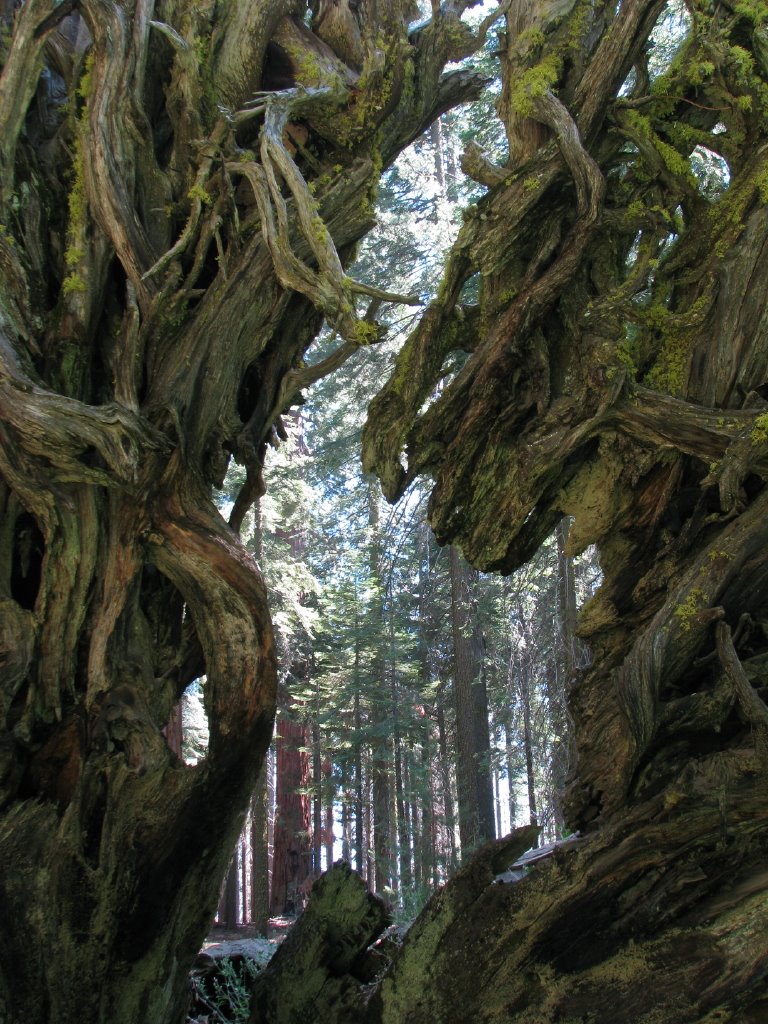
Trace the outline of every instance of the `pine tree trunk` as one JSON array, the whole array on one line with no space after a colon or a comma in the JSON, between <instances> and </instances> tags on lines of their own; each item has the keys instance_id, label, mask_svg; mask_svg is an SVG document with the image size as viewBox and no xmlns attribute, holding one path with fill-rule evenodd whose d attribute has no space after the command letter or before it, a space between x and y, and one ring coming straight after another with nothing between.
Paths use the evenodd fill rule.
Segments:
<instances>
[{"instance_id":1,"label":"pine tree trunk","mask_svg":"<svg viewBox=\"0 0 768 1024\"><path fill-rule=\"evenodd\" d=\"M365 843L363 847L365 851L365 878L370 892L378 891L376 875L376 859L374 845L375 841L374 826L374 806L372 781L370 777L370 770L366 770L364 777L366 798L364 806L364 833ZM366 764L366 769L370 768Z\"/></svg>"},{"instance_id":2,"label":"pine tree trunk","mask_svg":"<svg viewBox=\"0 0 768 1024\"><path fill-rule=\"evenodd\" d=\"M362 738L362 724L359 685L355 687L354 699L355 791L354 804L355 850L355 864L357 872L362 876L366 878L366 859L364 805L364 788ZM356 646L356 670L359 662L359 651ZM359 684L359 677L356 671L356 680Z\"/></svg>"},{"instance_id":3,"label":"pine tree trunk","mask_svg":"<svg viewBox=\"0 0 768 1024\"><path fill-rule=\"evenodd\" d=\"M438 732L438 743L440 775L446 839L447 866L450 873L454 872L458 864L458 859L456 845L456 831L454 803L451 779L451 766L448 753L445 717L439 694L436 709Z\"/></svg>"},{"instance_id":4,"label":"pine tree trunk","mask_svg":"<svg viewBox=\"0 0 768 1024\"><path fill-rule=\"evenodd\" d=\"M327 795L327 802L324 810L325 820L323 833L324 837L325 851L327 870L334 864L334 848L335 842L334 828L335 824L334 811L334 792L332 784L332 764L330 758L326 757L323 762L323 775L326 785Z\"/></svg>"},{"instance_id":5,"label":"pine tree trunk","mask_svg":"<svg viewBox=\"0 0 768 1024\"><path fill-rule=\"evenodd\" d=\"M374 892L384 892L392 883L391 817L390 812L391 797L390 776L392 764L389 742L389 707L381 695L384 690L384 654L383 607L384 593L381 578L380 489L377 481L370 479L368 483L368 566L373 594L369 611L372 654L370 671L373 679L374 697L371 712L371 774L373 797L372 813L374 872Z\"/></svg>"},{"instance_id":6,"label":"pine tree trunk","mask_svg":"<svg viewBox=\"0 0 768 1024\"><path fill-rule=\"evenodd\" d=\"M422 804L420 858L422 865L422 885L438 886L439 882L436 799L436 784L435 763L437 755L432 732L433 727L429 717L425 715L424 724L424 735L421 748L421 761L419 766L421 775L421 783L424 800Z\"/></svg>"},{"instance_id":7,"label":"pine tree trunk","mask_svg":"<svg viewBox=\"0 0 768 1024\"><path fill-rule=\"evenodd\" d=\"M240 870L240 844L239 840L232 854L226 876L219 908L218 919L219 925L226 929L233 930L237 928L239 916Z\"/></svg>"},{"instance_id":8,"label":"pine tree trunk","mask_svg":"<svg viewBox=\"0 0 768 1024\"><path fill-rule=\"evenodd\" d=\"M579 660L578 640L576 635L577 625L577 603L573 559L568 550L568 538L570 527L567 518L562 518L555 531L557 550L558 574L558 623L565 676L567 688L572 683Z\"/></svg>"},{"instance_id":9,"label":"pine tree trunk","mask_svg":"<svg viewBox=\"0 0 768 1024\"><path fill-rule=\"evenodd\" d=\"M481 842L494 836L494 808L490 766L490 745L486 687L482 669L483 647L472 596L473 577L470 568L461 563L458 551L453 546L450 550L451 580L451 612L454 654L454 698L457 738L457 772L459 807L459 825L463 857Z\"/></svg>"},{"instance_id":10,"label":"pine tree trunk","mask_svg":"<svg viewBox=\"0 0 768 1024\"><path fill-rule=\"evenodd\" d=\"M530 684L530 670L527 658L524 654L520 659L519 670L519 694L523 715L523 735L528 802L529 816L529 824L535 827L538 823L538 816L533 746L533 739Z\"/></svg>"},{"instance_id":11,"label":"pine tree trunk","mask_svg":"<svg viewBox=\"0 0 768 1024\"><path fill-rule=\"evenodd\" d=\"M422 748L422 758L421 767L427 796L422 819L422 853L424 865L424 884L438 886L440 877L437 850L437 817L435 795L437 784L435 765L436 754L434 741L430 731L427 730ZM431 729L431 722L427 728Z\"/></svg>"},{"instance_id":12,"label":"pine tree trunk","mask_svg":"<svg viewBox=\"0 0 768 1024\"><path fill-rule=\"evenodd\" d=\"M251 805L251 900L250 910L251 922L257 934L267 937L270 904L269 897L268 786L268 761L265 759L253 797Z\"/></svg>"},{"instance_id":13,"label":"pine tree trunk","mask_svg":"<svg viewBox=\"0 0 768 1024\"><path fill-rule=\"evenodd\" d=\"M569 521L565 518L560 521L555 532L557 548L558 582L557 618L558 642L554 657L546 675L549 716L556 739L552 749L550 774L553 780L552 805L556 821L557 834L561 836L565 827L562 799L565 783L573 764L575 754L572 724L568 710L569 693L576 680L583 653L576 631L577 625L577 602L573 559L568 550Z\"/></svg>"},{"instance_id":14,"label":"pine tree trunk","mask_svg":"<svg viewBox=\"0 0 768 1024\"><path fill-rule=\"evenodd\" d=\"M496 835L500 837L504 834L502 827L501 809L500 786L500 778L498 768L493 768L493 785Z\"/></svg>"},{"instance_id":15,"label":"pine tree trunk","mask_svg":"<svg viewBox=\"0 0 768 1024\"><path fill-rule=\"evenodd\" d=\"M291 716L289 709L278 716L276 746L276 795L271 902L271 912L274 916L298 912L299 888L311 872L311 856L310 761L308 753L308 731L306 726Z\"/></svg>"},{"instance_id":16,"label":"pine tree trunk","mask_svg":"<svg viewBox=\"0 0 768 1024\"><path fill-rule=\"evenodd\" d=\"M346 778L343 777L342 800L340 814L341 836L342 843L341 856L342 860L347 863L352 863L352 838L350 805L347 799Z\"/></svg>"},{"instance_id":17,"label":"pine tree trunk","mask_svg":"<svg viewBox=\"0 0 768 1024\"><path fill-rule=\"evenodd\" d=\"M516 827L517 811L517 800L516 787L518 776L518 765L514 755L513 739L514 731L511 722L511 715L509 715L505 723L505 747L508 788L509 818L511 830Z\"/></svg>"},{"instance_id":18,"label":"pine tree trunk","mask_svg":"<svg viewBox=\"0 0 768 1024\"><path fill-rule=\"evenodd\" d=\"M319 874L322 870L322 853L324 834L324 818L322 798L323 766L320 745L320 732L318 724L315 720L312 724L312 823L312 874Z\"/></svg>"},{"instance_id":19,"label":"pine tree trunk","mask_svg":"<svg viewBox=\"0 0 768 1024\"><path fill-rule=\"evenodd\" d=\"M398 890L410 891L413 883L413 876L411 860L411 841L410 818L405 797L404 770L407 753L403 748L400 727L398 707L399 700L394 666L392 662L390 667L391 681L391 695L393 714L394 790L394 801L396 832L396 847L398 851Z\"/></svg>"}]
</instances>

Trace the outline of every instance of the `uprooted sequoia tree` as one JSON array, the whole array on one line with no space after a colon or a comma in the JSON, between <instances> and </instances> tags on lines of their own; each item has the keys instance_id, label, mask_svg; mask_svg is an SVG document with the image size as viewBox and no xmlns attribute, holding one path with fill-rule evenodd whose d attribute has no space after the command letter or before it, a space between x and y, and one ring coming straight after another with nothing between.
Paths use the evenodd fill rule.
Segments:
<instances>
[{"instance_id":1,"label":"uprooted sequoia tree","mask_svg":"<svg viewBox=\"0 0 768 1024\"><path fill-rule=\"evenodd\" d=\"M351 280L344 269L372 220L372 193L381 170L444 109L475 96L483 82L468 69L444 67L478 48L495 18L501 21L499 110L509 154L500 162L470 145L463 165L488 193L468 211L438 292L372 408L363 457L394 500L418 473L434 477L431 518L439 540L456 542L475 565L506 572L525 560L564 514L575 517L571 546L599 543L605 584L581 617L594 660L575 686L572 707L579 757L569 793L569 824L585 836L512 887L463 882L432 902L364 1012L371 1021L553 1020L756 1021L765 1015L768 712L766 708L768 473L768 13L762 0L692 3L678 11L674 56L660 69L650 37L665 11L663 0L503 2L472 32L459 19L469 2L433 2L431 18L414 25L409 3L325 2L238 0L220 8L204 0L31 0L5 5L0 104L0 646L3 722L0 737L0 1021L174 1021L182 1010L186 974L214 907L219 883L271 730L275 673L265 588L235 532L260 489L264 447L303 388L380 334L366 303L400 299ZM211 743L205 762L187 769L170 754L161 731L187 682L206 671ZM228 526L210 499L232 456L248 469ZM302 360L324 317L338 331L339 349L316 367ZM692 167L719 168L704 185Z\"/></svg>"}]
</instances>

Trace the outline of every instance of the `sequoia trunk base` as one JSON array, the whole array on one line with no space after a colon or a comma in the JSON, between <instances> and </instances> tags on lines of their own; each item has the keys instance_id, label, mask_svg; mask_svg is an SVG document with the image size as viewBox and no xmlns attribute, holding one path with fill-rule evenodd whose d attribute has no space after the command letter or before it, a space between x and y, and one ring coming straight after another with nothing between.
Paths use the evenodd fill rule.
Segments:
<instances>
[{"instance_id":1,"label":"sequoia trunk base","mask_svg":"<svg viewBox=\"0 0 768 1024\"><path fill-rule=\"evenodd\" d=\"M561 849L530 867L524 879L511 885L489 880L481 887L463 873L433 898L407 939L399 958L380 986L366 1018L369 1024L515 1022L589 1021L598 1024L681 1024L685 1022L756 1022L768 1019L768 926L764 843L752 839L766 815L763 779L748 778L733 784L740 792L724 820L716 793L701 780L676 808L666 807L662 797L616 826ZM456 893L463 892L466 905L456 914Z\"/></svg>"}]
</instances>

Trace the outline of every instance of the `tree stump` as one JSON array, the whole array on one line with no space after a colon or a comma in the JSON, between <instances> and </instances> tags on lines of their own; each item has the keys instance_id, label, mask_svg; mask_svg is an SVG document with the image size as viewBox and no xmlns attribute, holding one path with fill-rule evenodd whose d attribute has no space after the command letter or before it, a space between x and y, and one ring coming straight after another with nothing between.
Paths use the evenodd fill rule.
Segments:
<instances>
[{"instance_id":1,"label":"tree stump","mask_svg":"<svg viewBox=\"0 0 768 1024\"><path fill-rule=\"evenodd\" d=\"M389 914L382 900L368 892L362 879L344 862L339 861L314 884L306 909L254 986L251 1007L250 1024L314 1024L331 1019L336 1024L358 1024L363 1018L366 989L356 975L356 969L362 964L367 948L389 924Z\"/></svg>"}]
</instances>

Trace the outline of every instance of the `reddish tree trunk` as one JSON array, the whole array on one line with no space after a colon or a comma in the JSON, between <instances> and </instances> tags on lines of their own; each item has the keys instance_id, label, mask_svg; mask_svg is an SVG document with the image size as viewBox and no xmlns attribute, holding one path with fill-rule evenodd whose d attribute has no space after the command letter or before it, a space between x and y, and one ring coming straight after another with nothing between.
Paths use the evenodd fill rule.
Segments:
<instances>
[{"instance_id":1,"label":"reddish tree trunk","mask_svg":"<svg viewBox=\"0 0 768 1024\"><path fill-rule=\"evenodd\" d=\"M275 915L298 912L299 888L312 871L311 834L311 769L309 753L309 737L307 727L290 716L287 711L278 715L276 737L276 795L271 903L271 913Z\"/></svg>"}]
</instances>

